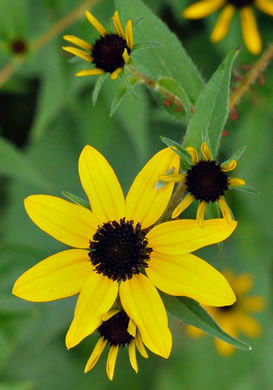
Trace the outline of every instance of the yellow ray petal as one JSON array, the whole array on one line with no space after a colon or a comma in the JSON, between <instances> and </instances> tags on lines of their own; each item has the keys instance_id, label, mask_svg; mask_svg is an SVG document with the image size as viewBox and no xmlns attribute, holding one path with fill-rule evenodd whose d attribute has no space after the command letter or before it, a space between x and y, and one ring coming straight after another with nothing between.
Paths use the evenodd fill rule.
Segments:
<instances>
[{"instance_id":1,"label":"yellow ray petal","mask_svg":"<svg viewBox=\"0 0 273 390\"><path fill-rule=\"evenodd\" d=\"M262 331L261 325L258 323L256 319L242 313L238 313L237 316L237 320L238 328L245 334L249 337L252 338L256 338L260 336Z\"/></svg>"},{"instance_id":2,"label":"yellow ray petal","mask_svg":"<svg viewBox=\"0 0 273 390\"><path fill-rule=\"evenodd\" d=\"M67 35L63 36L63 39L82 48L88 51L92 51L90 50L94 47L93 46L84 40L81 39L72 35Z\"/></svg>"},{"instance_id":3,"label":"yellow ray petal","mask_svg":"<svg viewBox=\"0 0 273 390\"><path fill-rule=\"evenodd\" d=\"M128 20L127 24L126 25L126 39L127 47L132 50L134 42L133 39L133 29L132 20Z\"/></svg>"},{"instance_id":4,"label":"yellow ray petal","mask_svg":"<svg viewBox=\"0 0 273 390\"><path fill-rule=\"evenodd\" d=\"M225 37L228 32L230 24L231 21L235 11L235 7L231 4L227 4L224 8L219 17L210 37L212 42L217 42L221 40Z\"/></svg>"},{"instance_id":5,"label":"yellow ray petal","mask_svg":"<svg viewBox=\"0 0 273 390\"><path fill-rule=\"evenodd\" d=\"M196 220L184 220L171 221L155 226L147 235L149 245L155 251L168 254L185 254L196 250L202 247L222 241L231 235L237 225L236 220L229 224L223 219L213 219L204 221L204 227L202 230Z\"/></svg>"},{"instance_id":6,"label":"yellow ray petal","mask_svg":"<svg viewBox=\"0 0 273 390\"><path fill-rule=\"evenodd\" d=\"M95 366L99 359L101 355L104 350L107 343L107 340L102 337L100 337L97 343L88 360L84 370L84 373L86 373L93 369L94 365Z\"/></svg>"},{"instance_id":7,"label":"yellow ray petal","mask_svg":"<svg viewBox=\"0 0 273 390\"><path fill-rule=\"evenodd\" d=\"M104 27L90 12L86 10L85 13L86 16L88 20L99 33L101 37L102 36L103 37L108 34L107 30Z\"/></svg>"},{"instance_id":8,"label":"yellow ray petal","mask_svg":"<svg viewBox=\"0 0 273 390\"><path fill-rule=\"evenodd\" d=\"M182 15L186 18L193 19L198 19L206 17L219 9L225 4L225 0L204 0L206 1L201 1L193 4L186 8L183 13Z\"/></svg>"},{"instance_id":9,"label":"yellow ray petal","mask_svg":"<svg viewBox=\"0 0 273 390\"><path fill-rule=\"evenodd\" d=\"M181 182L185 182L186 178L186 174L180 174L178 173L176 174L162 175L158 178L161 180L167 182L172 182L176 183Z\"/></svg>"},{"instance_id":10,"label":"yellow ray petal","mask_svg":"<svg viewBox=\"0 0 273 390\"><path fill-rule=\"evenodd\" d=\"M129 347L129 359L132 367L137 374L138 372L138 365L136 357L136 344L134 339L130 342Z\"/></svg>"},{"instance_id":11,"label":"yellow ray petal","mask_svg":"<svg viewBox=\"0 0 273 390\"><path fill-rule=\"evenodd\" d=\"M171 295L189 297L203 304L213 306L224 306L233 304L236 298L230 286L224 276L214 268L199 257L190 254L177 256L158 253L153 251L151 254L151 258L146 272L149 278L159 289Z\"/></svg>"},{"instance_id":12,"label":"yellow ray petal","mask_svg":"<svg viewBox=\"0 0 273 390\"><path fill-rule=\"evenodd\" d=\"M229 178L228 181L228 185L231 186L244 186L246 184L245 180L244 180L240 178Z\"/></svg>"},{"instance_id":13,"label":"yellow ray petal","mask_svg":"<svg viewBox=\"0 0 273 390\"><path fill-rule=\"evenodd\" d=\"M122 305L128 316L133 319L141 335L144 344L153 352L165 358L168 358L172 345L172 338L168 326L168 320L165 308L159 295L156 289L150 280L145 276L141 274L133 275L133 278L124 282L121 282L120 289L120 297Z\"/></svg>"},{"instance_id":14,"label":"yellow ray petal","mask_svg":"<svg viewBox=\"0 0 273 390\"><path fill-rule=\"evenodd\" d=\"M98 68L94 68L94 69L83 70L76 73L75 72L75 76L80 77L87 76L100 75L104 74L104 71L103 70Z\"/></svg>"},{"instance_id":15,"label":"yellow ray petal","mask_svg":"<svg viewBox=\"0 0 273 390\"><path fill-rule=\"evenodd\" d=\"M42 230L63 243L76 248L89 248L89 241L93 236L97 229L98 225L98 221L91 211L84 207L72 203L57 197L45 195L34 195L25 199L24 203L26 211L33 222Z\"/></svg>"},{"instance_id":16,"label":"yellow ray petal","mask_svg":"<svg viewBox=\"0 0 273 390\"><path fill-rule=\"evenodd\" d=\"M204 336L206 334L200 329L193 326L189 325L187 326L186 327L186 331L187 333L191 338L198 339Z\"/></svg>"},{"instance_id":17,"label":"yellow ray petal","mask_svg":"<svg viewBox=\"0 0 273 390\"><path fill-rule=\"evenodd\" d=\"M127 331L131 336L135 338L136 334L136 325L132 319L130 317L129 321Z\"/></svg>"},{"instance_id":18,"label":"yellow ray petal","mask_svg":"<svg viewBox=\"0 0 273 390\"><path fill-rule=\"evenodd\" d=\"M82 186L89 200L93 212L101 223L114 220L118 220L124 217L125 209L125 205L124 196L119 182L112 168L102 154L92 147L88 145L84 147L84 148L80 156L79 163L79 173Z\"/></svg>"},{"instance_id":19,"label":"yellow ray petal","mask_svg":"<svg viewBox=\"0 0 273 390\"><path fill-rule=\"evenodd\" d=\"M102 316L110 310L118 294L118 283L114 282L110 279L95 272L92 272L83 287L79 296L75 310L74 317L66 336L66 345L68 349L72 348L98 328L102 322Z\"/></svg>"},{"instance_id":20,"label":"yellow ray petal","mask_svg":"<svg viewBox=\"0 0 273 390\"><path fill-rule=\"evenodd\" d=\"M191 205L195 198L191 194L187 194L181 202L175 209L172 214L172 217L173 219L177 217L186 209Z\"/></svg>"},{"instance_id":21,"label":"yellow ray petal","mask_svg":"<svg viewBox=\"0 0 273 390\"><path fill-rule=\"evenodd\" d=\"M240 12L243 37L246 45L249 51L255 55L257 55L261 52L262 48L262 44L255 17L252 9L250 6L246 6L241 8Z\"/></svg>"},{"instance_id":22,"label":"yellow ray petal","mask_svg":"<svg viewBox=\"0 0 273 390\"><path fill-rule=\"evenodd\" d=\"M128 64L130 59L130 54L129 56L127 48L125 48L123 53L122 56L125 63L126 64Z\"/></svg>"},{"instance_id":23,"label":"yellow ray petal","mask_svg":"<svg viewBox=\"0 0 273 390\"><path fill-rule=\"evenodd\" d=\"M120 36L120 37L124 39L126 38L125 35L120 19L118 11L116 10L114 14L112 20L113 18L113 24L115 33Z\"/></svg>"},{"instance_id":24,"label":"yellow ray petal","mask_svg":"<svg viewBox=\"0 0 273 390\"><path fill-rule=\"evenodd\" d=\"M69 47L62 47L63 50L81 58L85 60L86 61L91 63L93 61L93 57L89 55L89 54L82 50L77 48L68 46Z\"/></svg>"},{"instance_id":25,"label":"yellow ray petal","mask_svg":"<svg viewBox=\"0 0 273 390\"><path fill-rule=\"evenodd\" d=\"M129 220L133 220L142 224L142 229L148 228L158 220L167 206L173 191L174 183L170 183L164 186L160 189L155 189L160 176L165 174L169 170L174 167L174 173L178 173L180 162L179 156L169 148L165 148L152 157L136 177L130 189L126 199L126 216Z\"/></svg>"},{"instance_id":26,"label":"yellow ray petal","mask_svg":"<svg viewBox=\"0 0 273 390\"><path fill-rule=\"evenodd\" d=\"M112 80L116 80L120 73L121 73L122 69L123 68L117 68L113 73L112 71L111 78Z\"/></svg>"},{"instance_id":27,"label":"yellow ray petal","mask_svg":"<svg viewBox=\"0 0 273 390\"><path fill-rule=\"evenodd\" d=\"M232 223L233 219L232 218L232 214L228 205L224 197L222 195L217 201L219 207L224 218L229 224Z\"/></svg>"},{"instance_id":28,"label":"yellow ray petal","mask_svg":"<svg viewBox=\"0 0 273 390\"><path fill-rule=\"evenodd\" d=\"M233 282L233 286L235 293L239 296L240 296L247 293L248 291L252 289L253 285L253 278L251 274L240 274Z\"/></svg>"},{"instance_id":29,"label":"yellow ray petal","mask_svg":"<svg viewBox=\"0 0 273 390\"><path fill-rule=\"evenodd\" d=\"M212 155L209 147L207 143L205 142L203 142L201 146L201 153L204 161L211 161L212 159Z\"/></svg>"},{"instance_id":30,"label":"yellow ray petal","mask_svg":"<svg viewBox=\"0 0 273 390\"><path fill-rule=\"evenodd\" d=\"M204 228L204 220L207 204L205 201L201 201L198 206L197 211L196 218L198 222L200 227L203 228Z\"/></svg>"},{"instance_id":31,"label":"yellow ray petal","mask_svg":"<svg viewBox=\"0 0 273 390\"><path fill-rule=\"evenodd\" d=\"M101 319L103 320L101 321L105 321L103 322L107 321L115 315L121 311L117 309L111 309L110 311L103 315Z\"/></svg>"},{"instance_id":32,"label":"yellow ray petal","mask_svg":"<svg viewBox=\"0 0 273 390\"><path fill-rule=\"evenodd\" d=\"M135 339L137 348L139 352L142 356L142 357L147 358L148 358L148 355L144 345L142 341L141 336L138 330L136 333L136 335Z\"/></svg>"},{"instance_id":33,"label":"yellow ray petal","mask_svg":"<svg viewBox=\"0 0 273 390\"><path fill-rule=\"evenodd\" d=\"M117 357L119 349L119 347L118 345L114 345L110 347L110 351L109 351L107 360L106 369L107 375L110 380L112 380L113 379L116 362Z\"/></svg>"},{"instance_id":34,"label":"yellow ray petal","mask_svg":"<svg viewBox=\"0 0 273 390\"><path fill-rule=\"evenodd\" d=\"M71 296L80 292L82 287L86 281L92 270L87 251L83 250L74 249L61 252L51 256L43 260L31 268L18 278L13 288L13 294L21 298L34 302L42 302L55 300Z\"/></svg>"},{"instance_id":35,"label":"yellow ray petal","mask_svg":"<svg viewBox=\"0 0 273 390\"><path fill-rule=\"evenodd\" d=\"M221 328L227 333L233 337L237 338L238 336L238 330L236 327L236 325L233 320L228 317L218 317L217 320ZM214 339L217 350L221 356L226 357L230 357L236 350L236 348L229 344L217 338Z\"/></svg>"},{"instance_id":36,"label":"yellow ray petal","mask_svg":"<svg viewBox=\"0 0 273 390\"><path fill-rule=\"evenodd\" d=\"M221 164L221 169L223 172L227 172L231 171L235 169L237 165L237 161L235 160L231 160L231 161L225 164Z\"/></svg>"},{"instance_id":37,"label":"yellow ray petal","mask_svg":"<svg viewBox=\"0 0 273 390\"><path fill-rule=\"evenodd\" d=\"M232 345L225 342L219 339L216 339L215 337L215 342L216 348L219 354L224 357L229 357L233 355L233 354L236 350L236 348L232 346Z\"/></svg>"},{"instance_id":38,"label":"yellow ray petal","mask_svg":"<svg viewBox=\"0 0 273 390\"><path fill-rule=\"evenodd\" d=\"M197 151L194 147L188 146L187 148L186 146L186 150L191 156L192 160L192 164L195 165L199 162L199 156Z\"/></svg>"},{"instance_id":39,"label":"yellow ray petal","mask_svg":"<svg viewBox=\"0 0 273 390\"><path fill-rule=\"evenodd\" d=\"M251 312L259 312L264 310L266 303L265 298L261 296L249 296L241 299L240 304L240 306L242 309L243 310Z\"/></svg>"},{"instance_id":40,"label":"yellow ray petal","mask_svg":"<svg viewBox=\"0 0 273 390\"><path fill-rule=\"evenodd\" d=\"M271 16L273 16L273 4L272 0L255 0L255 5L262 11L267 14Z\"/></svg>"}]
</instances>

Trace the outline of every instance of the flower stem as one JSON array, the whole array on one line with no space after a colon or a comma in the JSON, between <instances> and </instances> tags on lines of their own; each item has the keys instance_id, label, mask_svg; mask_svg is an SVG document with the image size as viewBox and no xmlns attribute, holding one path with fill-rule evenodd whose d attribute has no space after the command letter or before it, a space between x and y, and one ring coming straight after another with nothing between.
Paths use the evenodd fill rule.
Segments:
<instances>
[{"instance_id":1,"label":"flower stem","mask_svg":"<svg viewBox=\"0 0 273 390\"><path fill-rule=\"evenodd\" d=\"M260 58L256 62L251 69L246 75L239 85L232 93L230 97L229 106L229 110L230 112L234 109L235 105L239 103L244 94L248 91L249 88L256 80L266 68L270 62L273 58L273 44L271 43Z\"/></svg>"}]
</instances>

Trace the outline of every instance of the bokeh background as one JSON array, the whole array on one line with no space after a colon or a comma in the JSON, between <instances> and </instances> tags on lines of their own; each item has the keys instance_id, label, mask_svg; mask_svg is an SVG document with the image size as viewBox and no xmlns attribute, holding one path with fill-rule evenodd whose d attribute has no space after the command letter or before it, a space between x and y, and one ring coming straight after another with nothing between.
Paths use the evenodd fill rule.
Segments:
<instances>
[{"instance_id":1,"label":"bokeh background","mask_svg":"<svg viewBox=\"0 0 273 390\"><path fill-rule=\"evenodd\" d=\"M91 144L106 156L116 171L126 194L134 177L146 161L163 146L159 138L163 135L180 142L185 131L185 123L172 120L154 100L144 86L137 86L137 100L128 95L113 116L109 116L111 101L120 81L106 80L95 107L90 103L95 77L77 78L73 75L79 65L67 61L71 57L61 50L63 34L73 34L92 42L96 34L81 12L87 6L105 24L109 23L115 9L112 0L91 1L69 0L0 0L0 212L0 390L49 390L122 389L193 390L252 390L273 388L272 371L272 248L271 244L272 222L272 136L273 65L269 65L260 83L256 82L237 108L237 119L228 119L221 145L219 160L223 161L244 144L248 146L239 163L234 175L243 178L261 194L257 195L234 191L228 194L228 201L239 223L238 229L225 243L220 253L216 245L199 251L200 255L219 270L230 268L236 273L251 273L255 279L252 294L266 297L266 309L255 316L264 330L259 340L250 340L242 334L241 339L250 343L254 349L250 352L237 351L231 358L223 358L217 354L212 338L208 336L198 340L188 339L184 323L170 316L170 325L174 338L173 350L168 361L150 354L148 361L139 356L139 375L135 374L129 363L127 350L120 350L113 383L108 380L105 371L106 351L93 371L85 375L82 370L98 338L94 334L68 352L63 341L73 315L75 298L40 304L26 302L11 295L12 286L18 276L42 259L65 247L38 229L29 219L24 209L23 200L28 195L41 193L61 196L61 191L68 191L84 197L77 171L78 157L84 145ZM201 21L190 22L182 19L181 12L188 2L184 0L145 0L146 4L176 33L203 76L207 81L229 50L243 44L238 17L234 19L228 37L217 45L210 43L209 37L216 15ZM273 36L272 17L256 12L265 48ZM235 75L246 73L242 65L251 65L256 59L243 46L234 66ZM193 205L184 217L194 218L196 210ZM71 20L66 16L72 12Z\"/></svg>"}]
</instances>

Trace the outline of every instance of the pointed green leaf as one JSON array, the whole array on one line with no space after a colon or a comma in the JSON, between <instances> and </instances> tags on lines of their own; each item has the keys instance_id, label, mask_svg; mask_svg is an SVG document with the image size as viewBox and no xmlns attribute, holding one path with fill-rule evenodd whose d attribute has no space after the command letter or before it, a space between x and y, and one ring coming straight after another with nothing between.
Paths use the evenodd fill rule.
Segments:
<instances>
[{"instance_id":1,"label":"pointed green leaf","mask_svg":"<svg viewBox=\"0 0 273 390\"><path fill-rule=\"evenodd\" d=\"M238 161L239 159L245 151L247 147L248 146L243 146L241 147L227 160L220 164L222 165L226 164L233 160L234 160Z\"/></svg>"},{"instance_id":2,"label":"pointed green leaf","mask_svg":"<svg viewBox=\"0 0 273 390\"><path fill-rule=\"evenodd\" d=\"M95 106L97 99L102 87L104 82L108 76L108 73L106 73L98 77L94 88L92 92L92 100L93 106Z\"/></svg>"},{"instance_id":3,"label":"pointed green leaf","mask_svg":"<svg viewBox=\"0 0 273 390\"><path fill-rule=\"evenodd\" d=\"M163 77L159 79L159 81L155 84L157 84L162 88L179 100L184 106L184 109L188 115L190 112L190 108L191 104L189 99L183 88L179 83L179 82L171 78L167 77ZM174 102L177 108L181 108L175 101ZM175 109L171 111L175 112Z\"/></svg>"},{"instance_id":4,"label":"pointed green leaf","mask_svg":"<svg viewBox=\"0 0 273 390\"><path fill-rule=\"evenodd\" d=\"M63 191L62 193L66 198L74 203L84 207L90 209L90 206L88 202L82 199L76 195L73 194L69 192Z\"/></svg>"},{"instance_id":5,"label":"pointed green leaf","mask_svg":"<svg viewBox=\"0 0 273 390\"><path fill-rule=\"evenodd\" d=\"M110 112L110 117L113 115L118 108L122 100L127 93L128 92L128 88L122 83L119 87L113 99ZM131 86L132 87L136 84L137 80L137 78L133 76L132 76L128 78L129 83Z\"/></svg>"},{"instance_id":6,"label":"pointed green leaf","mask_svg":"<svg viewBox=\"0 0 273 390\"><path fill-rule=\"evenodd\" d=\"M230 189L235 190L246 192L253 194L258 195L261 193L255 189L255 188L251 186L246 184L247 185L241 186L235 186L230 188Z\"/></svg>"},{"instance_id":7,"label":"pointed green leaf","mask_svg":"<svg viewBox=\"0 0 273 390\"><path fill-rule=\"evenodd\" d=\"M160 137L163 142L168 146L172 148L179 156L181 159L181 169L185 171L191 168L192 164L192 160L190 155L183 146L182 146L178 143L166 137Z\"/></svg>"},{"instance_id":8,"label":"pointed green leaf","mask_svg":"<svg viewBox=\"0 0 273 390\"><path fill-rule=\"evenodd\" d=\"M142 42L144 43L135 44L133 50L134 51L138 50L154 48L160 47L163 45L159 42Z\"/></svg>"}]
</instances>

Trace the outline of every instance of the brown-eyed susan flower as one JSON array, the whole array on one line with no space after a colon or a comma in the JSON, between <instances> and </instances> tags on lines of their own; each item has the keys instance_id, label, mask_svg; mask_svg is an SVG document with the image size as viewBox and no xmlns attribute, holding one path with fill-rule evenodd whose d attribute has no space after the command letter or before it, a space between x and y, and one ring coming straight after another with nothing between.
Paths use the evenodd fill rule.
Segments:
<instances>
[{"instance_id":1,"label":"brown-eyed susan flower","mask_svg":"<svg viewBox=\"0 0 273 390\"><path fill-rule=\"evenodd\" d=\"M108 32L104 27L89 11L84 11L88 20L98 32L101 36L93 44L71 35L65 35L64 39L69 42L79 47L80 48L73 47L71 46L63 47L64 50L90 63L95 64L96 68L80 71L74 75L78 76L101 75L105 73L111 73L111 78L115 80L129 61L131 52L133 48L133 33L132 20L128 21L124 30L121 23L118 11L115 11L113 18L114 33Z\"/></svg>"},{"instance_id":2,"label":"brown-eyed susan flower","mask_svg":"<svg viewBox=\"0 0 273 390\"><path fill-rule=\"evenodd\" d=\"M144 167L137 176L125 198L119 182L109 163L97 150L90 146L85 146L79 158L79 174L82 186L89 200L91 209L67 201L57 197L45 195L34 195L25 199L25 208L32 221L41 229L63 243L75 248L55 254L42 261L23 274L15 283L13 293L19 297L31 301L49 301L71 296L80 292L76 306L72 323L66 336L66 346L72 348L99 327L103 317L113 306L116 300L120 299L123 309L136 325L144 343L152 352L167 358L171 350L172 340L165 308L156 287L163 291L172 295L185 295L205 304L219 306L231 305L235 300L235 295L226 280L218 271L201 259L190 253L204 246L222 241L228 237L238 224L234 220L228 225L224 219L209 220L204 223L203 230L195 220L170 221L154 226L165 210L171 197L174 183L169 183L159 190L155 187L161 174L171 169L178 173L180 163L179 156L170 148L164 149L156 154Z\"/></svg>"},{"instance_id":3,"label":"brown-eyed susan flower","mask_svg":"<svg viewBox=\"0 0 273 390\"><path fill-rule=\"evenodd\" d=\"M172 218L178 217L185 209L189 207L194 200L199 201L196 217L201 227L203 227L206 208L209 202L217 202L223 216L229 224L232 222L232 214L229 207L226 202L224 196L225 192L230 188L237 186L241 186L245 185L245 180L238 178L232 178L228 177L227 173L235 169L237 165L237 160L232 160L224 164L220 164L216 161L212 159L212 155L209 147L207 143L203 142L201 146L201 152L203 159L199 161L199 156L197 150L193 147L187 147L186 150L191 156L192 160L192 166L185 173L164 175L160 177L161 180L169 182L180 182L184 183L187 191L187 194L173 212Z\"/></svg>"},{"instance_id":4,"label":"brown-eyed susan flower","mask_svg":"<svg viewBox=\"0 0 273 390\"><path fill-rule=\"evenodd\" d=\"M206 309L212 316L224 331L237 339L241 332L251 338L257 338L261 333L261 327L255 318L251 317L251 313L259 312L263 310L265 306L265 299L261 296L252 296L248 295L253 285L253 277L249 274L243 274L236 276L230 269L223 272L236 294L237 300L233 305L219 308L209 307L205 306ZM230 356L235 352L236 348L220 339L214 338L217 350L222 356ZM203 331L192 326L187 326L187 331L190 336L194 338L198 338L204 335Z\"/></svg>"},{"instance_id":5,"label":"brown-eyed susan flower","mask_svg":"<svg viewBox=\"0 0 273 390\"><path fill-rule=\"evenodd\" d=\"M223 8L216 24L212 32L211 37L212 42L217 42L223 39L226 35L229 29L230 23L235 12L239 9L240 15L243 38L248 49L252 53L256 55L260 53L262 48L262 44L261 39L253 10L253 5L269 15L273 16L273 0L204 0L195 3L186 8L183 13L183 17L190 19L198 19L203 18L222 8Z\"/></svg>"},{"instance_id":6,"label":"brown-eyed susan flower","mask_svg":"<svg viewBox=\"0 0 273 390\"><path fill-rule=\"evenodd\" d=\"M129 318L123 310L118 310L112 309L103 317L101 325L98 327L97 331L100 336L98 341L95 346L85 367L85 373L86 373L93 369L107 345L109 344L110 348L108 355L106 367L107 376L111 380L113 379L116 361L119 350L122 347L128 347L129 359L132 367L138 374L138 365L136 355L136 348L144 358L148 358L148 356L140 334L133 320Z\"/></svg>"}]
</instances>

